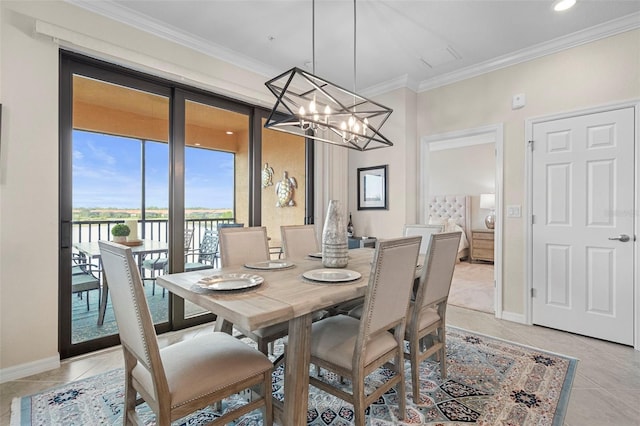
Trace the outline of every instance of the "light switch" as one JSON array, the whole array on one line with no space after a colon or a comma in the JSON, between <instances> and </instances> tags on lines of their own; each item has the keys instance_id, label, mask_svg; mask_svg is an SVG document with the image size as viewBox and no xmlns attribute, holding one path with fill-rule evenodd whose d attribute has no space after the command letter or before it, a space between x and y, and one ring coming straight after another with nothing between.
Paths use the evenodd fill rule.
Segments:
<instances>
[{"instance_id":1,"label":"light switch","mask_svg":"<svg viewBox=\"0 0 640 426\"><path fill-rule=\"evenodd\" d=\"M507 217L513 218L517 218L521 217L521 206L519 205L509 205L511 206L507 206Z\"/></svg>"}]
</instances>

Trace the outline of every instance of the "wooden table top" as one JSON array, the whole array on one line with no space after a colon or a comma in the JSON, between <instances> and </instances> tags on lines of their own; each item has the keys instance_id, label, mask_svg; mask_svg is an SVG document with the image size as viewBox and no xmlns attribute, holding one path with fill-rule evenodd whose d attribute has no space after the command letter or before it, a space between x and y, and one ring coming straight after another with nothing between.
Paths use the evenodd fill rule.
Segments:
<instances>
[{"instance_id":1,"label":"wooden table top","mask_svg":"<svg viewBox=\"0 0 640 426\"><path fill-rule=\"evenodd\" d=\"M226 319L230 322L251 331L333 306L339 303L364 296L368 284L374 250L365 248L349 251L349 263L345 269L359 272L363 277L355 281L344 283L319 283L308 281L301 276L304 272L316 269L323 269L321 259L289 259L296 267L280 270L256 270L243 267L227 267L215 270L212 269L164 275L157 278L159 285L179 296ZM265 281L258 287L236 291L213 291L203 289L196 285L200 279L220 273L239 273L260 275Z\"/></svg>"}]
</instances>

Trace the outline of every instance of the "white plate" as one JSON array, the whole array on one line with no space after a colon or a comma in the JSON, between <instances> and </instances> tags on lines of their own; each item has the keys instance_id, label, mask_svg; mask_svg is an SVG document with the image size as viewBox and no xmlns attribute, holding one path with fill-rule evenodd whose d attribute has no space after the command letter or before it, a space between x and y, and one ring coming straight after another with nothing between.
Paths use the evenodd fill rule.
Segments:
<instances>
[{"instance_id":1,"label":"white plate","mask_svg":"<svg viewBox=\"0 0 640 426\"><path fill-rule=\"evenodd\" d=\"M210 290L236 290L254 287L259 285L264 282L264 278L258 275L246 274L237 274L218 274L202 278L202 279L196 284L202 288Z\"/></svg>"},{"instance_id":2,"label":"white plate","mask_svg":"<svg viewBox=\"0 0 640 426\"><path fill-rule=\"evenodd\" d=\"M286 261L274 260L266 261L250 263L245 264L244 266L251 269L268 270L275 270L291 268L295 266L295 264L291 262Z\"/></svg>"},{"instance_id":3,"label":"white plate","mask_svg":"<svg viewBox=\"0 0 640 426\"><path fill-rule=\"evenodd\" d=\"M322 252L318 252L316 253L311 253L307 255L312 258L322 259Z\"/></svg>"},{"instance_id":4,"label":"white plate","mask_svg":"<svg viewBox=\"0 0 640 426\"><path fill-rule=\"evenodd\" d=\"M360 273L355 271L343 269L333 269L329 268L327 269L318 269L307 271L303 273L303 277L310 280L314 281L327 282L345 282L357 280L361 277Z\"/></svg>"}]
</instances>

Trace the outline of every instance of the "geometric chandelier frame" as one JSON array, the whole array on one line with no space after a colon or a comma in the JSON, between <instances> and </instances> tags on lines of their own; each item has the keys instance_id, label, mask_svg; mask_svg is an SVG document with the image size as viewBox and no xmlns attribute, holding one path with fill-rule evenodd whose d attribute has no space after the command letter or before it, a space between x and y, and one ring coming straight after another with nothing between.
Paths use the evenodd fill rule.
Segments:
<instances>
[{"instance_id":1,"label":"geometric chandelier frame","mask_svg":"<svg viewBox=\"0 0 640 426\"><path fill-rule=\"evenodd\" d=\"M390 108L336 85L299 68L295 67L264 83L277 99L264 127L360 151L364 151L392 146L392 142L381 133L380 129L392 112Z\"/></svg>"}]
</instances>

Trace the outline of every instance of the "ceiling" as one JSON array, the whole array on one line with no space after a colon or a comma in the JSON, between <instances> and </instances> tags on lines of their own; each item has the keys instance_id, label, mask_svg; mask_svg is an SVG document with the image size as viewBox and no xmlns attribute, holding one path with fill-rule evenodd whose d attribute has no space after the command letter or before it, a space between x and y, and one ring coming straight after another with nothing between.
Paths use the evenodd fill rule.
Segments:
<instances>
[{"instance_id":1,"label":"ceiling","mask_svg":"<svg viewBox=\"0 0 640 426\"><path fill-rule=\"evenodd\" d=\"M354 3L349 0L315 0L315 74L349 89L360 91L375 91L403 86L419 91L540 56L616 33L640 27L640 0L580 0L572 9L554 13L551 0L357 0L356 46L354 55ZM151 1L129 0L66 0L72 3L259 73L269 79L295 66L312 72L312 0L173 0ZM356 60L356 71L354 76L354 56Z\"/></svg>"}]
</instances>

